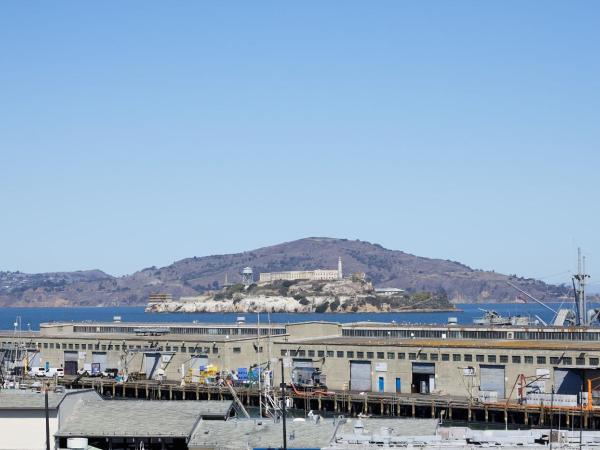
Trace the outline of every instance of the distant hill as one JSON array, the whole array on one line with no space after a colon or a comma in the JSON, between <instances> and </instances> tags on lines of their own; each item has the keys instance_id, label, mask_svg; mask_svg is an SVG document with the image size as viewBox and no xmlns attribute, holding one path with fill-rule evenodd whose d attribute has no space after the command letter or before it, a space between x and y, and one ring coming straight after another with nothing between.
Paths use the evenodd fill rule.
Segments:
<instances>
[{"instance_id":1,"label":"distant hill","mask_svg":"<svg viewBox=\"0 0 600 450\"><path fill-rule=\"evenodd\" d=\"M37 274L25 274L18 272L0 272L0 306L48 306L145 305L151 293L170 293L174 298L193 295L221 287L227 272L230 282L239 282L242 268L251 265L257 278L259 272L324 268L336 268L338 256L342 257L345 273L365 272L376 287L399 287L411 292L445 292L452 302L509 302L518 298L515 290L506 284L507 279L541 300L552 301L568 295L569 289L564 286L548 285L541 281L474 269L454 261L420 257L400 251L386 249L377 244L356 240L312 237L240 253L187 258L162 268L150 267L126 276L114 277L97 270L89 271Z\"/></svg>"}]
</instances>

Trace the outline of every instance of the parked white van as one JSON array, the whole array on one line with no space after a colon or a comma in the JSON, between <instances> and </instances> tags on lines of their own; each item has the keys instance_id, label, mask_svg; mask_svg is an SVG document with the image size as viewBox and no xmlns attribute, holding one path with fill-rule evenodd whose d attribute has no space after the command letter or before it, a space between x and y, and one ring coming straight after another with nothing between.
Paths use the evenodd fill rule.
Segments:
<instances>
[{"instance_id":1,"label":"parked white van","mask_svg":"<svg viewBox=\"0 0 600 450\"><path fill-rule=\"evenodd\" d=\"M56 376L60 378L64 377L64 369L62 368L49 368L44 374L45 377L51 378L55 376Z\"/></svg>"},{"instance_id":2,"label":"parked white van","mask_svg":"<svg viewBox=\"0 0 600 450\"><path fill-rule=\"evenodd\" d=\"M28 374L32 377L44 377L46 372L44 367L31 367Z\"/></svg>"}]
</instances>

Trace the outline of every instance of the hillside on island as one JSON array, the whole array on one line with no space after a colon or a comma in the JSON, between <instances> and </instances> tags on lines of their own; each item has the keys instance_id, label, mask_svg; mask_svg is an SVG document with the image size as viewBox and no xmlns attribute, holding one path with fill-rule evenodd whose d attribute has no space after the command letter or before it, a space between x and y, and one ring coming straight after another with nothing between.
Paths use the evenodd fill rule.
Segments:
<instances>
[{"instance_id":1,"label":"hillside on island","mask_svg":"<svg viewBox=\"0 0 600 450\"><path fill-rule=\"evenodd\" d=\"M330 312L385 312L454 310L454 306L449 303L447 296L444 292L432 293L427 292L409 293L399 290L388 289L384 292L375 290L371 282L365 279L364 273L342 279L332 280L279 280L270 282L246 285L240 283L226 287L218 291L212 291L196 296L177 299L151 298L145 311L150 312L307 312L325 313Z\"/></svg>"},{"instance_id":2,"label":"hillside on island","mask_svg":"<svg viewBox=\"0 0 600 450\"><path fill-rule=\"evenodd\" d=\"M230 283L240 283L242 267L251 266L257 279L259 272L271 272L293 270L336 269L339 256L343 259L344 274L365 273L375 288L400 288L411 294L426 292L445 295L452 303L480 302L509 302L518 298L517 292L505 283L509 281L544 301L552 301L568 295L569 289L564 286L549 285L541 281L474 269L455 261L420 257L396 250L389 250L377 244L356 240L312 237L240 253L186 258L164 267L149 267L127 276L115 277L100 271L89 271L36 274L26 274L18 272L0 272L0 306L48 306L145 305L150 295L157 293L171 294L174 299L187 296L197 296L208 291L221 289L227 274Z\"/></svg>"}]
</instances>

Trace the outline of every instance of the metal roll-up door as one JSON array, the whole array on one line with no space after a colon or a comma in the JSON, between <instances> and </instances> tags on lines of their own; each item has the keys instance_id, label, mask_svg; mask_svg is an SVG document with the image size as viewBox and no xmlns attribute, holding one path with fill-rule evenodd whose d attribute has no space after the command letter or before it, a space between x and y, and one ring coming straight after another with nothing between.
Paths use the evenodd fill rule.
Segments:
<instances>
[{"instance_id":1,"label":"metal roll-up door","mask_svg":"<svg viewBox=\"0 0 600 450\"><path fill-rule=\"evenodd\" d=\"M41 362L40 353L35 351L33 352L29 352L28 350L28 366L29 368L36 367L40 367Z\"/></svg>"},{"instance_id":2,"label":"metal roll-up door","mask_svg":"<svg viewBox=\"0 0 600 450\"><path fill-rule=\"evenodd\" d=\"M354 391L371 391L371 363L367 361L351 361L350 370L350 389Z\"/></svg>"},{"instance_id":3,"label":"metal roll-up door","mask_svg":"<svg viewBox=\"0 0 600 450\"><path fill-rule=\"evenodd\" d=\"M412 371L413 373L422 374L435 375L435 364L433 363L412 363Z\"/></svg>"},{"instance_id":4,"label":"metal roll-up door","mask_svg":"<svg viewBox=\"0 0 600 450\"><path fill-rule=\"evenodd\" d=\"M156 375L157 371L160 367L161 355L160 353L144 353L145 361L145 371L147 379L152 379Z\"/></svg>"},{"instance_id":5,"label":"metal roll-up door","mask_svg":"<svg viewBox=\"0 0 600 450\"><path fill-rule=\"evenodd\" d=\"M189 367L190 369L197 370L205 370L208 365L208 356L206 355L194 355L190 360Z\"/></svg>"},{"instance_id":6,"label":"metal roll-up door","mask_svg":"<svg viewBox=\"0 0 600 450\"><path fill-rule=\"evenodd\" d=\"M555 394L577 395L582 389L582 378L579 370L573 369L562 369L554 368L554 378Z\"/></svg>"},{"instance_id":7,"label":"metal roll-up door","mask_svg":"<svg viewBox=\"0 0 600 450\"><path fill-rule=\"evenodd\" d=\"M292 381L293 383L302 385L306 384L310 384L312 379L311 377L314 371L314 365L312 359L293 359L292 364Z\"/></svg>"},{"instance_id":8,"label":"metal roll-up door","mask_svg":"<svg viewBox=\"0 0 600 450\"><path fill-rule=\"evenodd\" d=\"M500 365L480 365L480 390L497 392L498 398L505 398L505 367Z\"/></svg>"},{"instance_id":9,"label":"metal roll-up door","mask_svg":"<svg viewBox=\"0 0 600 450\"><path fill-rule=\"evenodd\" d=\"M312 368L313 366L313 361L310 359L293 359L293 363L292 361L293 368L307 367Z\"/></svg>"},{"instance_id":10,"label":"metal roll-up door","mask_svg":"<svg viewBox=\"0 0 600 450\"><path fill-rule=\"evenodd\" d=\"M78 368L78 351L64 351L64 375L76 375Z\"/></svg>"},{"instance_id":11,"label":"metal roll-up door","mask_svg":"<svg viewBox=\"0 0 600 450\"><path fill-rule=\"evenodd\" d=\"M100 372L104 371L107 367L107 353L105 352L92 352L92 370L94 370L94 365L98 365L96 366Z\"/></svg>"}]
</instances>

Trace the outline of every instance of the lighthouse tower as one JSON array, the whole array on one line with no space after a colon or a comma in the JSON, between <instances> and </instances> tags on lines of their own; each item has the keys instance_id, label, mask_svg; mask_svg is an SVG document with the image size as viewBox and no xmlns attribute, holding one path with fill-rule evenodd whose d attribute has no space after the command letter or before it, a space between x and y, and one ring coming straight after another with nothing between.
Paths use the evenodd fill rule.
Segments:
<instances>
[{"instance_id":1,"label":"lighthouse tower","mask_svg":"<svg viewBox=\"0 0 600 450\"><path fill-rule=\"evenodd\" d=\"M341 280L343 279L342 262L342 258L340 257L338 257L338 279Z\"/></svg>"}]
</instances>

